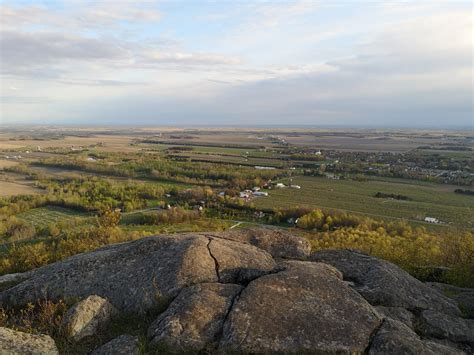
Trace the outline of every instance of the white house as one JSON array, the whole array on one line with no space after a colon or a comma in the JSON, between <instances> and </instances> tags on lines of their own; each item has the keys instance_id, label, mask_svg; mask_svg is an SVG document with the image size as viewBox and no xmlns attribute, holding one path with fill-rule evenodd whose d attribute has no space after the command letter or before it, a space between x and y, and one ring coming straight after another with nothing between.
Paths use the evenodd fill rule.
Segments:
<instances>
[{"instance_id":1,"label":"white house","mask_svg":"<svg viewBox=\"0 0 474 355\"><path fill-rule=\"evenodd\" d=\"M439 220L437 218L431 217L425 217L424 221L430 223L439 223Z\"/></svg>"},{"instance_id":2,"label":"white house","mask_svg":"<svg viewBox=\"0 0 474 355\"><path fill-rule=\"evenodd\" d=\"M287 186L282 183L278 183L274 186L277 188L284 188Z\"/></svg>"}]
</instances>

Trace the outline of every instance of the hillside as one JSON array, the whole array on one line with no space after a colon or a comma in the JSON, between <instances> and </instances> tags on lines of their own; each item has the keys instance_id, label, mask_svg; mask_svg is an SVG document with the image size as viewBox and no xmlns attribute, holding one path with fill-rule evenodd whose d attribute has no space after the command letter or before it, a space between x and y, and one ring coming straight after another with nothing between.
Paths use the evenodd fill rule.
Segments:
<instances>
[{"instance_id":1,"label":"hillside","mask_svg":"<svg viewBox=\"0 0 474 355\"><path fill-rule=\"evenodd\" d=\"M0 276L0 301L1 305L0 352L28 354L72 354L146 354L174 352L247 353L290 352L376 354L461 354L474 352L474 290L435 283L423 283L393 264L354 250L324 250L312 253L309 241L278 230L255 229L210 233L195 233L153 236L125 243L110 245L94 251L76 255L22 274Z\"/></svg>"}]
</instances>

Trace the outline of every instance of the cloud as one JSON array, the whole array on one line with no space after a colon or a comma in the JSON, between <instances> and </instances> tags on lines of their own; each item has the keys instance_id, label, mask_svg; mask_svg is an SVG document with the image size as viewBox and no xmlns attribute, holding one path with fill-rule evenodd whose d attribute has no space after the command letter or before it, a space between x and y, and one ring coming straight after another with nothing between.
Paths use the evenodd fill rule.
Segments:
<instances>
[{"instance_id":1,"label":"cloud","mask_svg":"<svg viewBox=\"0 0 474 355\"><path fill-rule=\"evenodd\" d=\"M102 40L74 35L43 31L39 32L3 31L0 37L0 42L2 65L2 70L7 73L13 72L17 69L28 68L43 67L49 65L55 65L63 61L76 60L90 60L123 58L126 54L123 49L113 44Z\"/></svg>"},{"instance_id":2,"label":"cloud","mask_svg":"<svg viewBox=\"0 0 474 355\"><path fill-rule=\"evenodd\" d=\"M223 55L207 53L172 53L154 52L145 54L142 60L143 62L152 63L182 64L187 65L233 65L240 64L241 60L238 58L225 56Z\"/></svg>"},{"instance_id":3,"label":"cloud","mask_svg":"<svg viewBox=\"0 0 474 355\"><path fill-rule=\"evenodd\" d=\"M127 21L132 23L156 22L162 19L162 14L155 9L154 1L134 1L130 0L112 1L103 1L87 2L86 6L80 6L82 2L76 3L71 1L66 3L67 6L55 8L48 7L44 5L9 5L8 3L0 4L0 14L2 21L2 27L5 29L20 29L37 25L41 27L45 26L51 29L55 29L80 31L84 29L97 28L108 26L117 27L119 21Z\"/></svg>"}]
</instances>

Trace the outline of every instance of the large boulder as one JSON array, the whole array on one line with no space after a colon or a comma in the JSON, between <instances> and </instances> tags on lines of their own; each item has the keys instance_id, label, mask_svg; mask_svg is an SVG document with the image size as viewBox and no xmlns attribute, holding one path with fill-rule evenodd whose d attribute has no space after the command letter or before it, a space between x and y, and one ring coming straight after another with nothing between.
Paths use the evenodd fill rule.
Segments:
<instances>
[{"instance_id":1,"label":"large boulder","mask_svg":"<svg viewBox=\"0 0 474 355\"><path fill-rule=\"evenodd\" d=\"M63 322L68 336L75 341L79 341L85 337L93 335L102 327L104 327L117 312L114 306L109 303L106 299L96 295L92 295L72 306L66 314Z\"/></svg>"},{"instance_id":2,"label":"large boulder","mask_svg":"<svg viewBox=\"0 0 474 355\"><path fill-rule=\"evenodd\" d=\"M90 355L138 355L140 350L139 345L139 340L138 336L134 336L126 334L117 337L96 349L92 351Z\"/></svg>"},{"instance_id":3,"label":"large boulder","mask_svg":"<svg viewBox=\"0 0 474 355\"><path fill-rule=\"evenodd\" d=\"M217 336L222 330L223 325L225 318L229 311L235 297L241 290L243 286L232 284L204 283L183 289L178 296L170 305L167 310L163 313L153 322L148 331L152 344L159 344L178 352L195 351L202 350L215 341Z\"/></svg>"},{"instance_id":4,"label":"large boulder","mask_svg":"<svg viewBox=\"0 0 474 355\"><path fill-rule=\"evenodd\" d=\"M4 327L0 327L0 354L19 355L55 355L59 353L54 341L50 336L31 334L13 330Z\"/></svg>"},{"instance_id":5,"label":"large boulder","mask_svg":"<svg viewBox=\"0 0 474 355\"><path fill-rule=\"evenodd\" d=\"M247 243L253 245L270 253L273 257L277 257L295 259L300 259L309 256L311 252L311 245L309 240L295 235L283 230L264 228L251 228L247 229L235 229L214 235L219 237L228 239L243 243Z\"/></svg>"},{"instance_id":6,"label":"large boulder","mask_svg":"<svg viewBox=\"0 0 474 355\"><path fill-rule=\"evenodd\" d=\"M373 337L368 353L370 355L397 355L401 354L412 355L436 355L441 354L450 355L465 354L461 350L443 345L432 341L423 341L417 334L404 324L398 321L391 319L385 319L382 325L377 331Z\"/></svg>"},{"instance_id":7,"label":"large boulder","mask_svg":"<svg viewBox=\"0 0 474 355\"><path fill-rule=\"evenodd\" d=\"M400 307L411 310L424 309L432 309L441 311L448 314L460 315L460 312L455 302L429 287L421 282L390 262L372 257L357 251L349 250L324 250L312 254L309 260L327 263L333 266L342 272L344 279L352 282L355 289L368 300L370 304L377 306Z\"/></svg>"},{"instance_id":8,"label":"large boulder","mask_svg":"<svg viewBox=\"0 0 474 355\"><path fill-rule=\"evenodd\" d=\"M276 273L265 275L249 283L235 302L224 325L220 347L221 351L240 352L332 352L359 353L364 351L368 345L371 334L379 326L381 319L368 303L356 292L344 283L339 272L332 267L321 263L291 261L284 264L285 269Z\"/></svg>"},{"instance_id":9,"label":"large boulder","mask_svg":"<svg viewBox=\"0 0 474 355\"><path fill-rule=\"evenodd\" d=\"M212 239L202 235L188 235L158 236L145 238L135 241L108 246L91 252L73 256L68 259L45 266L34 271L27 280L0 293L0 306L21 306L39 299L47 299L54 300L63 299L67 301L81 299L95 294L107 299L119 310L127 312L141 312L163 303L167 299L176 296L182 288L202 282L217 282L221 273L223 282L235 282L234 277L239 278L243 275L253 276L272 269L274 265L272 258L268 253L251 245L216 238ZM210 248L216 254L211 255Z\"/></svg>"}]
</instances>

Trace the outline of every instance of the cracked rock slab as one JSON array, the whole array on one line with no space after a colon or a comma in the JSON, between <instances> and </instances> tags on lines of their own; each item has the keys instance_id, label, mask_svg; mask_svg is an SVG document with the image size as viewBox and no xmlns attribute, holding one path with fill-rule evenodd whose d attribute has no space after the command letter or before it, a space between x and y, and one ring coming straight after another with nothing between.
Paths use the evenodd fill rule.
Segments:
<instances>
[{"instance_id":1,"label":"cracked rock slab","mask_svg":"<svg viewBox=\"0 0 474 355\"><path fill-rule=\"evenodd\" d=\"M233 284L204 283L183 289L180 293L170 305L167 310L163 313L153 322L148 331L149 336L153 345L161 344L178 352L187 351L197 351L205 349L206 347L216 341L216 337L221 333L224 321L229 311L234 299L241 290L242 286Z\"/></svg>"},{"instance_id":2,"label":"cracked rock slab","mask_svg":"<svg viewBox=\"0 0 474 355\"><path fill-rule=\"evenodd\" d=\"M54 341L49 335L39 335L26 333L9 329L4 327L0 327L0 354L19 355L55 355L59 353Z\"/></svg>"},{"instance_id":3,"label":"cracked rock slab","mask_svg":"<svg viewBox=\"0 0 474 355\"><path fill-rule=\"evenodd\" d=\"M105 298L119 310L125 312L143 312L160 304L165 299L175 297L182 288L204 282L222 282L237 283L250 280L272 269L276 265L270 254L254 246L217 238L210 239L203 235L186 234L182 235L168 235L149 237L130 242L112 245L90 252L73 256L65 260L48 265L33 271L28 279L0 293L0 305L5 307L22 306L39 299L60 300L76 300L95 295Z\"/></svg>"},{"instance_id":4,"label":"cracked rock slab","mask_svg":"<svg viewBox=\"0 0 474 355\"><path fill-rule=\"evenodd\" d=\"M292 261L284 263L285 270L263 276L249 283L235 302L224 326L222 339L219 347L221 351L252 352L297 352L301 351L324 352L363 352L368 345L370 336L381 322L380 317L360 295L343 282L340 272L328 265L319 263Z\"/></svg>"}]
</instances>

